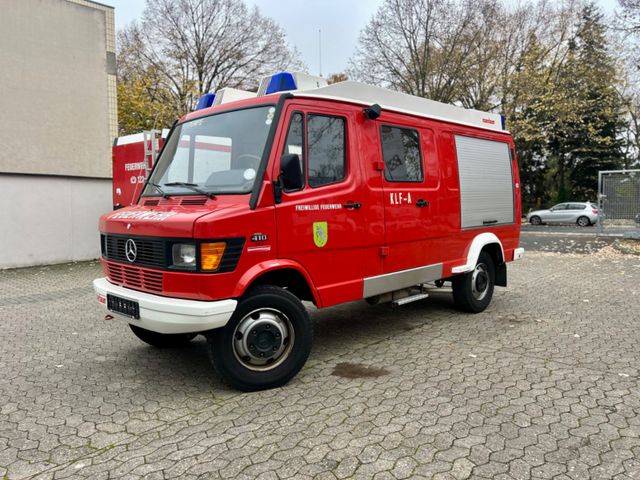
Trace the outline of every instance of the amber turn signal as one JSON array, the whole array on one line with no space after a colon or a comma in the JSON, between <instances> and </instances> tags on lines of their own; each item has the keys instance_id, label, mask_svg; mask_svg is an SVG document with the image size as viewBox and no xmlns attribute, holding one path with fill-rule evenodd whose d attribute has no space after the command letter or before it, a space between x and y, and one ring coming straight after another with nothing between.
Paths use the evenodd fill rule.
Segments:
<instances>
[{"instance_id":1,"label":"amber turn signal","mask_svg":"<svg viewBox=\"0 0 640 480\"><path fill-rule=\"evenodd\" d=\"M203 243L200 245L201 269L203 271L214 271L218 269L225 250L226 244L225 242L217 242L213 243Z\"/></svg>"}]
</instances>

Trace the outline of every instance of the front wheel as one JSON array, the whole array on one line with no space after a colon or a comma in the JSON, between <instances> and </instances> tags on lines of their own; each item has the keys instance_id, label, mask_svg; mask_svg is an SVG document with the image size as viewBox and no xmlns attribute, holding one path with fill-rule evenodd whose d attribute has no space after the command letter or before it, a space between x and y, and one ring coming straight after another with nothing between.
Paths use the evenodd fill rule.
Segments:
<instances>
[{"instance_id":1,"label":"front wheel","mask_svg":"<svg viewBox=\"0 0 640 480\"><path fill-rule=\"evenodd\" d=\"M312 324L307 311L299 299L289 291L273 286L261 286L250 290L239 303L233 315L226 326L212 331L208 337L208 348L211 361L225 381L235 388L244 391L252 391L272 388L284 385L299 372L309 356L313 334Z\"/></svg>"},{"instance_id":2,"label":"front wheel","mask_svg":"<svg viewBox=\"0 0 640 480\"><path fill-rule=\"evenodd\" d=\"M588 217L584 216L580 216L577 220L577 225L581 227L586 227L591 225L591 223Z\"/></svg>"},{"instance_id":3,"label":"front wheel","mask_svg":"<svg viewBox=\"0 0 640 480\"><path fill-rule=\"evenodd\" d=\"M495 267L492 257L486 252L481 252L474 270L464 275L455 277L452 281L453 294L455 306L463 311L473 313L478 313L483 311L487 308L491 301L494 289L495 281Z\"/></svg>"},{"instance_id":4,"label":"front wheel","mask_svg":"<svg viewBox=\"0 0 640 480\"><path fill-rule=\"evenodd\" d=\"M191 342L191 340L198 335L194 333L182 334L163 334L144 329L130 324L130 327L132 331L139 339L148 344L158 348L166 348L181 347L185 346Z\"/></svg>"},{"instance_id":5,"label":"front wheel","mask_svg":"<svg viewBox=\"0 0 640 480\"><path fill-rule=\"evenodd\" d=\"M541 225L542 223L540 216L534 215L529 220L532 225Z\"/></svg>"}]
</instances>

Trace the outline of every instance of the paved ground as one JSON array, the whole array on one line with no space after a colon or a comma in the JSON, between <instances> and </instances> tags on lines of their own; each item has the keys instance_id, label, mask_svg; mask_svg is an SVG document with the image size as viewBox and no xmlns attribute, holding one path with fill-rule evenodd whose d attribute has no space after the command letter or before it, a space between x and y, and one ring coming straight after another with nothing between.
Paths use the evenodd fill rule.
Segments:
<instances>
[{"instance_id":1,"label":"paved ground","mask_svg":"<svg viewBox=\"0 0 640 480\"><path fill-rule=\"evenodd\" d=\"M99 269L93 263L0 272L0 478L21 478L231 478L498 478L631 479L640 477L640 330L637 326L640 289L640 257L618 257L603 249L598 254L580 255L533 252L510 269L510 288L499 289L489 310L473 317L453 311L449 295L441 291L426 300L398 308L357 303L313 313L316 326L315 346L309 362L296 379L282 389L243 395L225 387L210 370L201 339L184 350L159 351L142 344L118 321L105 322L88 285Z\"/></svg>"},{"instance_id":2,"label":"paved ground","mask_svg":"<svg viewBox=\"0 0 640 480\"><path fill-rule=\"evenodd\" d=\"M597 227L585 227L583 228L575 226L545 225L535 226L526 224L522 225L521 244L527 251L536 251L566 253L592 253L616 242L617 238L609 236L597 236L598 232Z\"/></svg>"}]
</instances>

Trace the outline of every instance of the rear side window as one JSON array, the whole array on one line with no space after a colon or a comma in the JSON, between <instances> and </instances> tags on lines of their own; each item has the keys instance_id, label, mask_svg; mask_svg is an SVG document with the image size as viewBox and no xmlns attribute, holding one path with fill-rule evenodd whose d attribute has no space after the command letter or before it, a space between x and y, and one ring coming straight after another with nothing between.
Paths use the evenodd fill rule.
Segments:
<instances>
[{"instance_id":1,"label":"rear side window","mask_svg":"<svg viewBox=\"0 0 640 480\"><path fill-rule=\"evenodd\" d=\"M585 208L585 204L570 204L568 209L573 210L584 210Z\"/></svg>"},{"instance_id":2,"label":"rear side window","mask_svg":"<svg viewBox=\"0 0 640 480\"><path fill-rule=\"evenodd\" d=\"M382 153L383 153L385 180L392 182L422 182L423 178L422 159L421 160L419 133L416 130L385 125L381 125L381 135Z\"/></svg>"},{"instance_id":3,"label":"rear side window","mask_svg":"<svg viewBox=\"0 0 640 480\"><path fill-rule=\"evenodd\" d=\"M308 114L307 119L307 131L308 183L312 188L337 182L345 178L346 165L345 130L345 122L344 118L313 114Z\"/></svg>"}]
</instances>

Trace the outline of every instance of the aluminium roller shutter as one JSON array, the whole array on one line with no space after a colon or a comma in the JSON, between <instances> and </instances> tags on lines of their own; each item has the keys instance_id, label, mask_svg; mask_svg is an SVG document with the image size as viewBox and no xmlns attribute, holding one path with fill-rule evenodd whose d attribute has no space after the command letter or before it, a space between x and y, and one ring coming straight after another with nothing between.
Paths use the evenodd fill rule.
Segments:
<instances>
[{"instance_id":1,"label":"aluminium roller shutter","mask_svg":"<svg viewBox=\"0 0 640 480\"><path fill-rule=\"evenodd\" d=\"M514 223L513 179L512 166L509 148L507 143L456 135L455 139L457 154L460 187L461 207L461 228L469 228Z\"/></svg>"}]
</instances>

